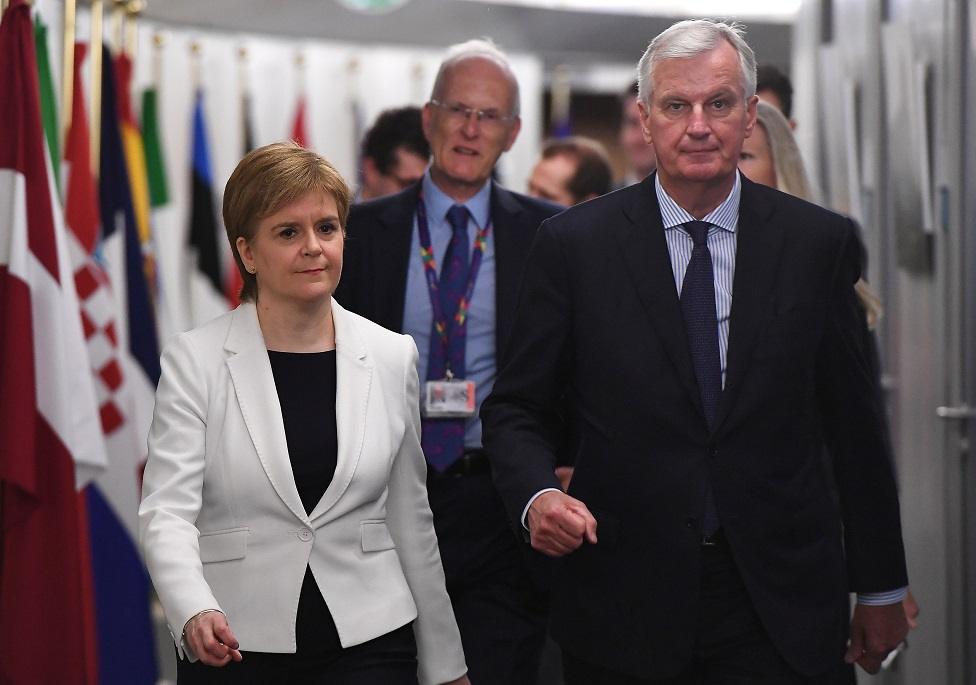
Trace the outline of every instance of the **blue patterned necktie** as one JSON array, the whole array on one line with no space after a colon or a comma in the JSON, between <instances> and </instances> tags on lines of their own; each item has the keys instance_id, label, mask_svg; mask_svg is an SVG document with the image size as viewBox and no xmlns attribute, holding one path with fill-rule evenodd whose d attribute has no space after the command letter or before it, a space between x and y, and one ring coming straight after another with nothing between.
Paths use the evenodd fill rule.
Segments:
<instances>
[{"instance_id":1,"label":"blue patterned necktie","mask_svg":"<svg viewBox=\"0 0 976 685\"><path fill-rule=\"evenodd\" d=\"M447 218L452 228L452 236L445 253L438 281L438 290L449 336L446 351L436 328L433 324L430 338L427 380L440 380L444 378L448 367L456 378L465 379L465 329L455 330L454 320L459 304L465 293L468 279L470 254L467 230L468 210L462 205L454 205L447 211ZM439 471L443 471L463 455L465 424L465 418L425 418L422 422L422 447L429 463Z\"/></svg>"},{"instance_id":2,"label":"blue patterned necktie","mask_svg":"<svg viewBox=\"0 0 976 685\"><path fill-rule=\"evenodd\" d=\"M693 240L693 251L683 279L680 301L689 347L705 416L709 430L714 429L717 411L722 391L721 368L713 266L711 255L706 241L711 224L693 220L683 225ZM707 484L704 513L702 524L702 533L707 536L716 532L720 525L710 484Z\"/></svg>"}]
</instances>

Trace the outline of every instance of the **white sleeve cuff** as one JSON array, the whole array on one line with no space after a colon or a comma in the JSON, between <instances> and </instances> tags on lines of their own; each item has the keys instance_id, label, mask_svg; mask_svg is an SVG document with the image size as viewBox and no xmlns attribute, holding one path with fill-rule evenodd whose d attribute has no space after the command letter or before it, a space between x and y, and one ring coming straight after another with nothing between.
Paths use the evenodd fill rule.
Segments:
<instances>
[{"instance_id":1,"label":"white sleeve cuff","mask_svg":"<svg viewBox=\"0 0 976 685\"><path fill-rule=\"evenodd\" d=\"M908 586L885 592L857 593L857 599L858 603L866 606L883 606L901 603L907 597L908 591Z\"/></svg>"},{"instance_id":2,"label":"white sleeve cuff","mask_svg":"<svg viewBox=\"0 0 976 685\"><path fill-rule=\"evenodd\" d=\"M527 532L529 529L527 523L527 514L533 502L543 493L552 491L559 492L563 492L557 488L546 488L541 490L531 497L523 510L521 517L521 522L523 527Z\"/></svg>"}]
</instances>

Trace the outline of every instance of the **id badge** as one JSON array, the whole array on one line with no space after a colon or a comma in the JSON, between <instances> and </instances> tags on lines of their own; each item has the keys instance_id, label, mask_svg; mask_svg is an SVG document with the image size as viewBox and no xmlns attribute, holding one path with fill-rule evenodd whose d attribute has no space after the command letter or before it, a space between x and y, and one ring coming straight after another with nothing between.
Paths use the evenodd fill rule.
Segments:
<instances>
[{"instance_id":1,"label":"id badge","mask_svg":"<svg viewBox=\"0 0 976 685\"><path fill-rule=\"evenodd\" d=\"M431 418L466 418L474 415L476 406L476 385L475 381L454 378L442 380L430 381L425 382L425 396L423 406L425 416Z\"/></svg>"}]
</instances>

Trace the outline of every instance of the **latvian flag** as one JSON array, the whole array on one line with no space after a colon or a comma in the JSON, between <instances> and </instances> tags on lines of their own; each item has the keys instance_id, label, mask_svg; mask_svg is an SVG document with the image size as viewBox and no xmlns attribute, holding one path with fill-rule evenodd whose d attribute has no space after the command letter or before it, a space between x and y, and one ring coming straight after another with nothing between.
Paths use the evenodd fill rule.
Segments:
<instances>
[{"instance_id":1,"label":"latvian flag","mask_svg":"<svg viewBox=\"0 0 976 685\"><path fill-rule=\"evenodd\" d=\"M84 544L85 526L77 492L76 467L81 481L104 467L104 450L85 352L74 285L43 138L36 59L29 5L22 0L12 0L0 23L0 427L0 683L85 683L91 671L92 619L85 600L90 581Z\"/></svg>"}]
</instances>

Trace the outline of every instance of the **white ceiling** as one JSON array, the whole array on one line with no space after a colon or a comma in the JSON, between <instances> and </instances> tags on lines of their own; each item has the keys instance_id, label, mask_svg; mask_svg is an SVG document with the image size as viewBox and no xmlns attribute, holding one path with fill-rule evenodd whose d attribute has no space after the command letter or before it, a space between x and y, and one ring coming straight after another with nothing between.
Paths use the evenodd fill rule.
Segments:
<instances>
[{"instance_id":1,"label":"white ceiling","mask_svg":"<svg viewBox=\"0 0 976 685\"><path fill-rule=\"evenodd\" d=\"M585 66L604 63L635 64L650 38L684 15L666 17L620 13L620 0L609 0L605 6L618 12L597 12L557 9L475 0L411 0L401 7L385 13L372 14L353 11L337 0L150 0L143 16L171 24L197 26L218 30L354 42L436 46L445 46L476 36L489 36L507 50L530 52L541 56L548 69L558 64ZM786 20L745 19L748 39L760 62L770 62L789 69L791 29ZM642 0L645 6L659 5L664 0ZM541 0L551 5L567 0Z\"/></svg>"}]
</instances>

